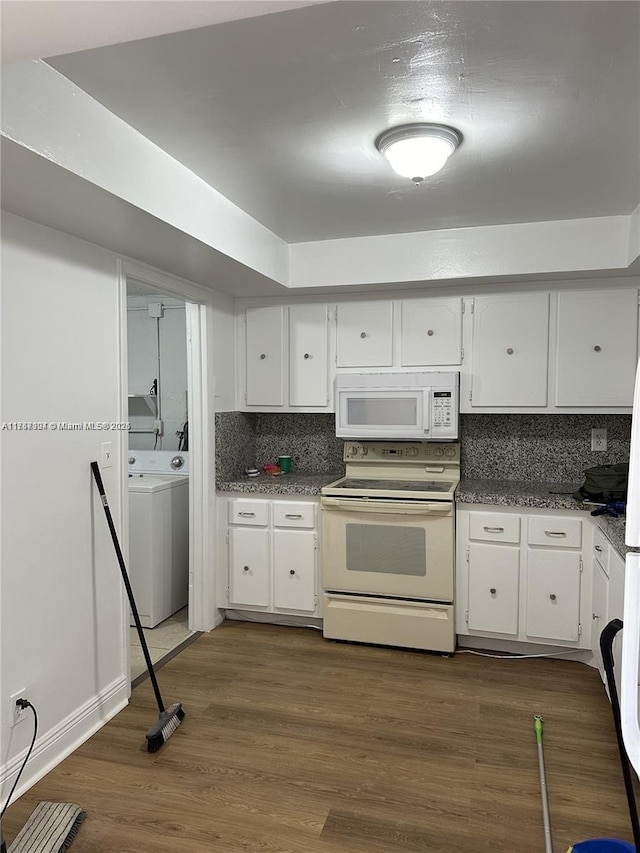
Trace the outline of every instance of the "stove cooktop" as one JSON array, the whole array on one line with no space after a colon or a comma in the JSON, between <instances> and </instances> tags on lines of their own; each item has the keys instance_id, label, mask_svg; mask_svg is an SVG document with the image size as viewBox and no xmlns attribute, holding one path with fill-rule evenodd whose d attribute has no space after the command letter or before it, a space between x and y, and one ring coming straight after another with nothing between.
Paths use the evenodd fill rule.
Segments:
<instances>
[{"instance_id":1,"label":"stove cooktop","mask_svg":"<svg viewBox=\"0 0 640 853\"><path fill-rule=\"evenodd\" d=\"M333 489L370 490L383 491L444 492L450 492L454 482L444 481L432 481L388 479L353 478L347 477L329 486Z\"/></svg>"}]
</instances>

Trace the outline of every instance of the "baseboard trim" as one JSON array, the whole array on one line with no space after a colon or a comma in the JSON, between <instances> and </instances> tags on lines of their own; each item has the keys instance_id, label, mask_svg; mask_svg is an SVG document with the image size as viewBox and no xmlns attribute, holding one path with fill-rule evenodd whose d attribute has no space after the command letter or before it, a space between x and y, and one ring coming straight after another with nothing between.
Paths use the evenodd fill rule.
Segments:
<instances>
[{"instance_id":1,"label":"baseboard trim","mask_svg":"<svg viewBox=\"0 0 640 853\"><path fill-rule=\"evenodd\" d=\"M12 798L13 802L86 741L128 704L128 679L123 675L115 680L103 690L43 735L37 740L18 787ZM27 753L26 748L2 766L0 773L0 785L7 795L13 784Z\"/></svg>"}]
</instances>

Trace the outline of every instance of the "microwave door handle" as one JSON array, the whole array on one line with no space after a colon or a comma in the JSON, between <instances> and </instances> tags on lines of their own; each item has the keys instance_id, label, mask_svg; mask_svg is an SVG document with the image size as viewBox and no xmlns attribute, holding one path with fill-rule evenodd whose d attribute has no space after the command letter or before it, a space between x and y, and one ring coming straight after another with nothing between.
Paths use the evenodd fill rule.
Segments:
<instances>
[{"instance_id":1,"label":"microwave door handle","mask_svg":"<svg viewBox=\"0 0 640 853\"><path fill-rule=\"evenodd\" d=\"M406 504L390 504L386 502L349 500L343 500L336 498L323 498L321 507L331 510L338 509L342 511L361 512L381 514L436 516L452 515L452 504L448 502L425 503L418 506Z\"/></svg>"},{"instance_id":2,"label":"microwave door handle","mask_svg":"<svg viewBox=\"0 0 640 853\"><path fill-rule=\"evenodd\" d=\"M431 432L430 427L430 422L431 418L430 414L431 402L431 396L430 392L426 391L422 393L423 407L423 433L428 436Z\"/></svg>"}]
</instances>

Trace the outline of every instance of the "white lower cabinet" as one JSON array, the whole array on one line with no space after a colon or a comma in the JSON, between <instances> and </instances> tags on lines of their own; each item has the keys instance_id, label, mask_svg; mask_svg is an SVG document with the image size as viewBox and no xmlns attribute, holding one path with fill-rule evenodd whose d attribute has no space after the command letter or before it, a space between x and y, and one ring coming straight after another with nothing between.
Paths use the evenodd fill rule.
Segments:
<instances>
[{"instance_id":1,"label":"white lower cabinet","mask_svg":"<svg viewBox=\"0 0 640 853\"><path fill-rule=\"evenodd\" d=\"M593 561L592 651L602 679L606 682L600 646L600 635L605 626L613 619L623 620L625 567L625 562L599 528L594 534ZM620 690L621 656L622 630L616 635L613 645L614 673L618 693Z\"/></svg>"},{"instance_id":2,"label":"white lower cabinet","mask_svg":"<svg viewBox=\"0 0 640 853\"><path fill-rule=\"evenodd\" d=\"M574 643L579 639L581 627L580 618L580 596L582 561L581 552L546 551L541 549L528 548L526 554L526 585L525 630L528 638L536 639L556 640L561 643L566 642Z\"/></svg>"},{"instance_id":3,"label":"white lower cabinet","mask_svg":"<svg viewBox=\"0 0 640 853\"><path fill-rule=\"evenodd\" d=\"M246 528L231 528L229 532L229 605L245 605L268 608L270 602L270 581L271 569L269 556L269 531Z\"/></svg>"},{"instance_id":4,"label":"white lower cabinet","mask_svg":"<svg viewBox=\"0 0 640 853\"><path fill-rule=\"evenodd\" d=\"M468 548L468 629L474 631L499 633L515 637L518 633L519 571L520 555L519 548L511 545L495 545L487 543L470 542Z\"/></svg>"},{"instance_id":5,"label":"white lower cabinet","mask_svg":"<svg viewBox=\"0 0 640 853\"><path fill-rule=\"evenodd\" d=\"M226 522L227 526L227 607L262 611L267 613L318 614L319 587L318 557L317 502L311 501L229 498L227 502Z\"/></svg>"},{"instance_id":6,"label":"white lower cabinet","mask_svg":"<svg viewBox=\"0 0 640 853\"><path fill-rule=\"evenodd\" d=\"M547 510L522 512L516 509L476 505L457 505L456 617L456 630L459 635L476 636L530 643L540 643L590 649L591 585L584 582L583 548L590 547L590 523L575 513L569 516Z\"/></svg>"}]
</instances>

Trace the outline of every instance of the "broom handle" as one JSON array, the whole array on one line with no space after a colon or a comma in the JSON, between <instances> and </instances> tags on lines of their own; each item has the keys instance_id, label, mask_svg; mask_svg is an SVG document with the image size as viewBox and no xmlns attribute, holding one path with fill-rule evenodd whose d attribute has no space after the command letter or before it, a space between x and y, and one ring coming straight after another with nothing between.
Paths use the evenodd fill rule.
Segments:
<instances>
[{"instance_id":1,"label":"broom handle","mask_svg":"<svg viewBox=\"0 0 640 853\"><path fill-rule=\"evenodd\" d=\"M119 543L117 534L108 503L97 460L90 465L100 495L123 579L138 634L160 713L165 711L164 705L144 634L134 596Z\"/></svg>"},{"instance_id":2,"label":"broom handle","mask_svg":"<svg viewBox=\"0 0 640 853\"><path fill-rule=\"evenodd\" d=\"M542 804L543 808L543 816L545 839L545 853L553 853L547 789L544 763L543 746L543 719L541 715L534 715L534 726L536 738L538 757Z\"/></svg>"},{"instance_id":3,"label":"broom handle","mask_svg":"<svg viewBox=\"0 0 640 853\"><path fill-rule=\"evenodd\" d=\"M634 843L636 850L640 851L640 827L629 760L624 743L622 732L619 700L614 669L613 643L618 632L623 629L623 622L619 619L613 619L605 626L600 635L600 646L612 710L617 741L625 788Z\"/></svg>"}]
</instances>

